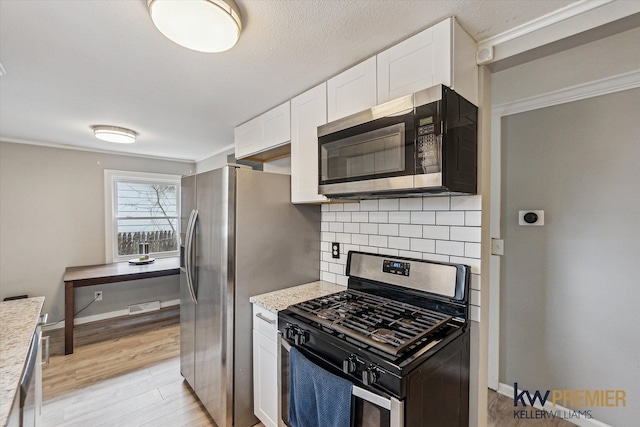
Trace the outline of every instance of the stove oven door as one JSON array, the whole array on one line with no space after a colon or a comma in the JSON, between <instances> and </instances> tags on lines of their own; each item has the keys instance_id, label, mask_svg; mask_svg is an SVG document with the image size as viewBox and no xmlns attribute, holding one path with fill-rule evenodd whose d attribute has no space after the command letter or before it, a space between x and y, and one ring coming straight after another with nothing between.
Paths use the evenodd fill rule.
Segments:
<instances>
[{"instance_id":1,"label":"stove oven door","mask_svg":"<svg viewBox=\"0 0 640 427\"><path fill-rule=\"evenodd\" d=\"M352 412L352 427L404 427L404 403L396 399L373 393L354 384L353 389ZM278 384L280 397L278 413L279 427L291 427L288 422L289 402L289 352L292 345L279 334L278 365ZM322 368L337 375L336 369L322 364ZM296 347L304 354L309 358L308 352L304 348Z\"/></svg>"}]
</instances>

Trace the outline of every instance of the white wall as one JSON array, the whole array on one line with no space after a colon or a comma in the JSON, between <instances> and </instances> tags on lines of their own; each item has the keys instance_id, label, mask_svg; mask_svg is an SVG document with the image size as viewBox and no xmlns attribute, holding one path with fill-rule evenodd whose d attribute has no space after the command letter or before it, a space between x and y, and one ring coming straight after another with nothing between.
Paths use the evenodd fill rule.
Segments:
<instances>
[{"instance_id":1,"label":"white wall","mask_svg":"<svg viewBox=\"0 0 640 427\"><path fill-rule=\"evenodd\" d=\"M100 264L105 262L104 169L111 169L184 175L191 172L195 165L190 163L148 159L136 157L14 143L0 142L0 298L22 294L46 297L44 311L49 313L51 323L64 318L64 291L63 274L67 266ZM84 317L126 309L129 304L155 300L168 301L179 299L179 276L76 289L76 312L92 300L94 290L103 290L103 301L95 303L79 316Z\"/></svg>"}]
</instances>

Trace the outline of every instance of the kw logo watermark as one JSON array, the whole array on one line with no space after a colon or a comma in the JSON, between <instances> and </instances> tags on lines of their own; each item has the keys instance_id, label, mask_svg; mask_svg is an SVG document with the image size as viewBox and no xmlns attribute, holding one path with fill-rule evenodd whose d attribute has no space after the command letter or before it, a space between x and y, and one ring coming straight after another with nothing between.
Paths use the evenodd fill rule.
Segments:
<instances>
[{"instance_id":1,"label":"kw logo watermark","mask_svg":"<svg viewBox=\"0 0 640 427\"><path fill-rule=\"evenodd\" d=\"M626 407L626 392L621 390L547 390L543 392L536 390L532 392L518 389L518 383L514 383L514 407L521 406L525 408L529 406L533 407L538 402L543 409L548 402L552 403L554 410L544 409L539 410L527 409L514 410L514 418L531 419L560 418L565 419L592 419L591 410L585 408L602 407ZM554 409L560 405L563 409ZM564 409L568 407L577 409Z\"/></svg>"}]
</instances>

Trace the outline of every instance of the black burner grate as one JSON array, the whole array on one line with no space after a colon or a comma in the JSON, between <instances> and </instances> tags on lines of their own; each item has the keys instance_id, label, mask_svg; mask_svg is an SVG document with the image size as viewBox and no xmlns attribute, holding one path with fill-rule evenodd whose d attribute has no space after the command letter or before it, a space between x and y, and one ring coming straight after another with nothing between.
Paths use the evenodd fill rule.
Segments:
<instances>
[{"instance_id":1,"label":"black burner grate","mask_svg":"<svg viewBox=\"0 0 640 427\"><path fill-rule=\"evenodd\" d=\"M397 355L401 353L407 348L451 320L451 316L390 299L350 289L339 293L311 300L289 307L290 310L306 318L319 323L324 326L390 354Z\"/></svg>"}]
</instances>

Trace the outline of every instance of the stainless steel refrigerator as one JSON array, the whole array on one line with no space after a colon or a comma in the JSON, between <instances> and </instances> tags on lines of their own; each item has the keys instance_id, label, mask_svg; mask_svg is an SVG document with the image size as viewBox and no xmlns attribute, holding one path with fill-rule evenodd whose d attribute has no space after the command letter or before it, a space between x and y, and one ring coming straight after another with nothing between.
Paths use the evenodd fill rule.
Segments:
<instances>
[{"instance_id":1,"label":"stainless steel refrigerator","mask_svg":"<svg viewBox=\"0 0 640 427\"><path fill-rule=\"evenodd\" d=\"M252 316L250 296L318 280L320 263L320 207L312 205L293 205L290 201L290 176L230 166L183 178L181 188L181 273L180 277L181 367L182 374L219 427L250 427L258 422L253 413L252 364Z\"/></svg>"}]
</instances>

